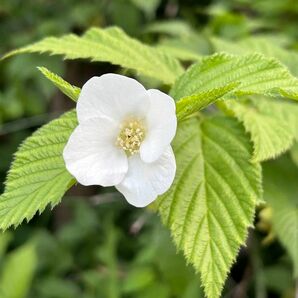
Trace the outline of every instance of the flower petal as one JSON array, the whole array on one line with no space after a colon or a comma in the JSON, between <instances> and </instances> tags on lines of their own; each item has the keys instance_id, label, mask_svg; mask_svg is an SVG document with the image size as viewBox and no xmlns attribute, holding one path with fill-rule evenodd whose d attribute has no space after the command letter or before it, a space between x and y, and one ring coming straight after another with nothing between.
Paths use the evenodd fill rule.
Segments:
<instances>
[{"instance_id":1,"label":"flower petal","mask_svg":"<svg viewBox=\"0 0 298 298\"><path fill-rule=\"evenodd\" d=\"M147 91L150 97L150 107L146 117L147 125L146 137L142 144L140 148L140 154L143 161L149 163L154 161L158 159L171 142L175 135L177 126L177 119L175 111L175 105L174 101L171 97L160 91L155 89L151 89Z\"/></svg>"},{"instance_id":2,"label":"flower petal","mask_svg":"<svg viewBox=\"0 0 298 298\"><path fill-rule=\"evenodd\" d=\"M115 145L118 128L113 121L103 118L94 118L83 122L76 128L70 137L67 144L64 149L63 155L67 170L75 177L80 184L85 185L93 185L112 186L121 182L128 170L128 163L126 153Z\"/></svg>"},{"instance_id":3,"label":"flower petal","mask_svg":"<svg viewBox=\"0 0 298 298\"><path fill-rule=\"evenodd\" d=\"M144 117L149 107L149 97L145 88L137 81L131 78L115 74L105 74L99 77L93 77L85 83L80 94L77 105L77 111L79 123L94 117L106 117L112 119L117 123L121 122L126 117L132 116Z\"/></svg>"},{"instance_id":4,"label":"flower petal","mask_svg":"<svg viewBox=\"0 0 298 298\"><path fill-rule=\"evenodd\" d=\"M129 165L128 168L128 172L123 181L119 184L115 186L125 197L129 203L137 207L142 207L146 206L155 200L157 196L167 191L173 182L176 170L175 156L170 145L168 147L158 160L152 163L144 163L138 154L131 156L128 160Z\"/></svg>"}]
</instances>

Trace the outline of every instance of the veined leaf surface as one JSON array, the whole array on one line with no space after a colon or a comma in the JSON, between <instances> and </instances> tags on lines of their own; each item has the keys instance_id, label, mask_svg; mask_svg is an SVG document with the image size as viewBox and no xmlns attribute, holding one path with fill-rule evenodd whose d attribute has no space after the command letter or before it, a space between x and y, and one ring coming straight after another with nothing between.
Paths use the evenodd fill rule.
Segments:
<instances>
[{"instance_id":1,"label":"veined leaf surface","mask_svg":"<svg viewBox=\"0 0 298 298\"><path fill-rule=\"evenodd\" d=\"M193 65L178 79L171 90L171 94L175 99L179 99L183 97L193 95L200 92L211 90L233 83L238 82L239 86L232 93L239 96L243 95L258 94L272 96L282 96L294 99L298 99L298 80L289 73L286 67L273 58L267 58L259 54L251 54L240 56L230 55L223 53L219 53L205 58Z\"/></svg>"},{"instance_id":2,"label":"veined leaf surface","mask_svg":"<svg viewBox=\"0 0 298 298\"><path fill-rule=\"evenodd\" d=\"M62 55L67 59L78 59L82 58L92 60L90 61L109 62L130 69L134 70L141 74L157 79L167 84L172 84L183 71L181 66L178 61L173 57L156 48L144 44L137 40L130 37L122 30L116 27L112 27L105 29L91 28L81 37L74 34L70 34L60 37L48 37L38 42L10 52L3 57L4 58L23 53L43 53L47 52L54 55Z\"/></svg>"},{"instance_id":3,"label":"veined leaf surface","mask_svg":"<svg viewBox=\"0 0 298 298\"><path fill-rule=\"evenodd\" d=\"M192 263L201 274L202 281L207 297L212 298L219 297L226 277L237 255L240 246L244 244L247 234L248 227L252 225L256 201L261 195L261 169L259 164L252 164L250 161L252 150L249 140L243 128L235 119L227 117L217 117L201 120L192 118L181 123L173 145L177 163L177 171L174 183L169 191L160 198L158 206L163 222L170 228L173 238L178 248L182 250L188 262Z\"/></svg>"},{"instance_id":4,"label":"veined leaf surface","mask_svg":"<svg viewBox=\"0 0 298 298\"><path fill-rule=\"evenodd\" d=\"M75 111L71 111L45 125L24 141L15 155L14 161L8 174L4 193L0 197L0 229L6 229L12 225L16 226L21 223L24 219L30 220L37 211L42 212L47 205L51 204L52 207L59 203L64 194L75 182L74 178L68 173L65 167L62 155L63 149L70 135L77 124L76 114Z\"/></svg>"},{"instance_id":5,"label":"veined leaf surface","mask_svg":"<svg viewBox=\"0 0 298 298\"><path fill-rule=\"evenodd\" d=\"M237 119L242 122L247 132L249 132L254 146L253 161L262 161L277 157L279 155L290 148L293 144L294 140L298 138L298 104L295 102L290 102L283 100L277 100L269 98L251 98L244 100L226 100L221 102L220 104L225 106L225 109L234 114Z\"/></svg>"}]
</instances>

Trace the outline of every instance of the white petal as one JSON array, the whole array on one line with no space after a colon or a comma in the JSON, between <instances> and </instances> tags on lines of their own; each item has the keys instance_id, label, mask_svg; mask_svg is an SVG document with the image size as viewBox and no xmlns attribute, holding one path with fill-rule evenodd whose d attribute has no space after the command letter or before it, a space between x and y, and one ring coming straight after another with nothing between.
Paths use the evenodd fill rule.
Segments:
<instances>
[{"instance_id":1,"label":"white petal","mask_svg":"<svg viewBox=\"0 0 298 298\"><path fill-rule=\"evenodd\" d=\"M177 126L177 120L175 110L175 105L174 101L171 97L160 91L155 89L152 89L147 91L150 97L150 107L146 117L147 127L145 140L142 143L140 150L140 154L143 161L149 163L154 161L158 159L164 151L169 145L175 135Z\"/></svg>"},{"instance_id":2,"label":"white petal","mask_svg":"<svg viewBox=\"0 0 298 298\"><path fill-rule=\"evenodd\" d=\"M136 116L142 118L146 113L150 104L149 97L145 88L137 81L131 78L115 74L105 74L99 77L93 77L85 83L80 94L77 105L77 111L79 124L90 118L99 117L106 117L112 119L118 123L128 116Z\"/></svg>"},{"instance_id":3,"label":"white petal","mask_svg":"<svg viewBox=\"0 0 298 298\"><path fill-rule=\"evenodd\" d=\"M76 128L70 137L67 144L64 149L63 155L67 170L75 177L80 184L87 185L93 185L112 186L121 182L128 170L128 164L127 157L123 150L115 146L118 128L113 122L108 119L102 118L94 118L83 122Z\"/></svg>"},{"instance_id":4,"label":"white petal","mask_svg":"<svg viewBox=\"0 0 298 298\"><path fill-rule=\"evenodd\" d=\"M176 170L176 164L174 155L171 147L169 146L161 156L159 159L152 163L144 163L138 154L131 156L128 161L129 165L128 168L128 172L123 181L118 185L116 187L125 197L129 203L137 207L142 207L146 206L155 200L157 196L167 191L173 182Z\"/></svg>"}]
</instances>

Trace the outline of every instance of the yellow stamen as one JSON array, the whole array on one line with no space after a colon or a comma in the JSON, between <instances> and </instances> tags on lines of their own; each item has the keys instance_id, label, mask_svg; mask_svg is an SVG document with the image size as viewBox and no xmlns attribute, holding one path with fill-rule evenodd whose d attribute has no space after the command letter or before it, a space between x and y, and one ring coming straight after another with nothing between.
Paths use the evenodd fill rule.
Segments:
<instances>
[{"instance_id":1,"label":"yellow stamen","mask_svg":"<svg viewBox=\"0 0 298 298\"><path fill-rule=\"evenodd\" d=\"M145 135L145 129L141 121L137 119L131 119L127 121L126 121L121 125L119 134L116 141L116 145L124 150L128 155L132 155L138 152L141 144L144 139Z\"/></svg>"}]
</instances>

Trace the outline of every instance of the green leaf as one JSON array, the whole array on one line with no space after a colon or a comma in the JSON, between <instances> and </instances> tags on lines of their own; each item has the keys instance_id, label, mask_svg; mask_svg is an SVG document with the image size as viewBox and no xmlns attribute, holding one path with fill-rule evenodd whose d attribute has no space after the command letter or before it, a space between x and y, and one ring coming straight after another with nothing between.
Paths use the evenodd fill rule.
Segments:
<instances>
[{"instance_id":1,"label":"green leaf","mask_svg":"<svg viewBox=\"0 0 298 298\"><path fill-rule=\"evenodd\" d=\"M205 108L214 102L221 97L237 87L238 83L233 83L226 86L209 91L196 94L192 96L185 97L179 100L176 104L177 116L180 121L185 118L191 114ZM43 67L40 67L39 70L62 91L65 95L69 97L76 102L80 93L81 89L77 87L70 84L57 75L51 72L47 69Z\"/></svg>"},{"instance_id":2,"label":"green leaf","mask_svg":"<svg viewBox=\"0 0 298 298\"><path fill-rule=\"evenodd\" d=\"M162 0L149 0L145 1L141 0L130 0L131 2L135 4L135 6L146 13L148 17L153 17L155 12L157 9L161 1Z\"/></svg>"},{"instance_id":3,"label":"green leaf","mask_svg":"<svg viewBox=\"0 0 298 298\"><path fill-rule=\"evenodd\" d=\"M206 37L197 33L191 33L187 34L180 37L172 38L165 38L161 40L157 46L158 48L163 50L170 55L171 55L182 61L197 61L202 58L202 55L206 55L210 53L210 44Z\"/></svg>"},{"instance_id":4,"label":"green leaf","mask_svg":"<svg viewBox=\"0 0 298 298\"><path fill-rule=\"evenodd\" d=\"M32 244L28 244L17 249L19 250L14 251L7 256L4 265L2 269L2 273L0 279L0 294L2 298L25 298L30 288L33 276L37 266L37 257L36 253L35 248Z\"/></svg>"},{"instance_id":5,"label":"green leaf","mask_svg":"<svg viewBox=\"0 0 298 298\"><path fill-rule=\"evenodd\" d=\"M247 132L249 132L254 145L253 160L258 162L274 158L281 154L290 148L295 140L298 136L298 121L297 117L298 111L298 106L296 102L288 102L284 100L279 100L264 98L251 99L242 101L226 100L220 103L224 105L226 110L234 114L237 119L242 122Z\"/></svg>"},{"instance_id":6,"label":"green leaf","mask_svg":"<svg viewBox=\"0 0 298 298\"><path fill-rule=\"evenodd\" d=\"M5 253L8 246L12 239L13 238L11 233L10 232L6 232L4 233L0 233L0 259L1 261Z\"/></svg>"},{"instance_id":7,"label":"green leaf","mask_svg":"<svg viewBox=\"0 0 298 298\"><path fill-rule=\"evenodd\" d=\"M277 59L287 66L294 75L298 75L298 53L294 51L287 50L278 45L274 42L267 38L263 37L250 37L241 40L237 42L233 41L232 42L217 38L211 38L212 44L214 45L215 51L221 51L237 55L241 55L249 53L254 53L258 52L268 57L273 57Z\"/></svg>"},{"instance_id":8,"label":"green leaf","mask_svg":"<svg viewBox=\"0 0 298 298\"><path fill-rule=\"evenodd\" d=\"M24 219L30 220L37 211L42 212L47 205L51 204L52 207L59 203L64 194L75 182L74 178L67 172L62 155L63 149L70 135L77 124L76 114L75 111L71 111L52 121L38 130L31 136L25 140L15 155L14 161L9 172L6 182L5 192L0 197L0 229L6 229L12 225L16 226L21 223Z\"/></svg>"},{"instance_id":9,"label":"green leaf","mask_svg":"<svg viewBox=\"0 0 298 298\"><path fill-rule=\"evenodd\" d=\"M295 278L298 278L298 210L297 200L298 186L297 182L298 176L298 171L296 166L291 161L289 157L284 157L276 161L264 164L264 198L272 208L273 213L272 221L274 230L283 245L287 250L293 262L294 268L294 274Z\"/></svg>"},{"instance_id":10,"label":"green leaf","mask_svg":"<svg viewBox=\"0 0 298 298\"><path fill-rule=\"evenodd\" d=\"M196 61L202 58L201 57L199 54L188 48L184 48L184 46L182 45L180 46L177 41L176 43L172 42L173 43L167 42L168 43L163 42L165 43L159 45L157 48L165 53L182 61Z\"/></svg>"},{"instance_id":11,"label":"green leaf","mask_svg":"<svg viewBox=\"0 0 298 298\"><path fill-rule=\"evenodd\" d=\"M143 266L141 267L137 267L130 270L124 280L123 284L122 291L127 294L140 291L140 290L145 288L152 284L155 280L155 276L154 272L152 268L147 266Z\"/></svg>"},{"instance_id":12,"label":"green leaf","mask_svg":"<svg viewBox=\"0 0 298 298\"><path fill-rule=\"evenodd\" d=\"M37 52L41 53L48 52L55 55L62 55L67 59L77 59L84 58L92 61L109 62L130 69L134 70L141 74L157 79L167 84L172 84L183 71L182 67L176 59L153 47L144 44L128 36L119 28L115 27L111 27L106 29L92 28L87 31L82 37L72 34L65 35L59 38L53 37L48 37L40 41L28 46L10 52L3 57L4 58L23 53L33 53Z\"/></svg>"},{"instance_id":13,"label":"green leaf","mask_svg":"<svg viewBox=\"0 0 298 298\"><path fill-rule=\"evenodd\" d=\"M290 153L292 160L298 168L298 142L296 142L292 147Z\"/></svg>"},{"instance_id":14,"label":"green leaf","mask_svg":"<svg viewBox=\"0 0 298 298\"><path fill-rule=\"evenodd\" d=\"M188 36L194 34L193 30L187 22L179 20L168 20L166 21L158 21L151 23L145 28L145 32L155 33L171 35L172 36L178 36L183 37Z\"/></svg>"},{"instance_id":15,"label":"green leaf","mask_svg":"<svg viewBox=\"0 0 298 298\"><path fill-rule=\"evenodd\" d=\"M176 112L178 120L181 120L194 113L200 110L205 108L209 105L213 103L220 98L235 89L239 84L237 83L232 83L225 86L213 89L214 90L200 92L193 95L184 97L180 99L180 100L176 102Z\"/></svg>"},{"instance_id":16,"label":"green leaf","mask_svg":"<svg viewBox=\"0 0 298 298\"><path fill-rule=\"evenodd\" d=\"M237 255L240 245L244 244L247 234L248 227L252 225L256 201L261 195L261 169L259 164L254 164L250 162L252 148L243 128L235 119L227 117L215 117L202 120L192 118L181 123L174 141L173 146L177 163L177 173L173 184L169 191L158 200L158 207L164 224L169 227L177 247L184 252L186 258L201 274L202 283L207 297L212 298L219 297L226 277Z\"/></svg>"},{"instance_id":17,"label":"green leaf","mask_svg":"<svg viewBox=\"0 0 298 298\"><path fill-rule=\"evenodd\" d=\"M276 60L271 58L267 58L258 54L250 54L242 56L231 55L220 53L204 58L199 62L190 67L176 82L171 91L171 95L176 99L187 96L221 87L236 82L240 83L233 93L238 96L250 94L258 94L272 96L283 96L298 100L298 80L291 75L285 67Z\"/></svg>"},{"instance_id":18,"label":"green leaf","mask_svg":"<svg viewBox=\"0 0 298 298\"><path fill-rule=\"evenodd\" d=\"M77 87L70 84L61 78L61 77L54 73L48 70L47 68L43 67L38 67L38 70L48 79L63 93L74 101L76 102L79 96L81 89Z\"/></svg>"}]
</instances>

